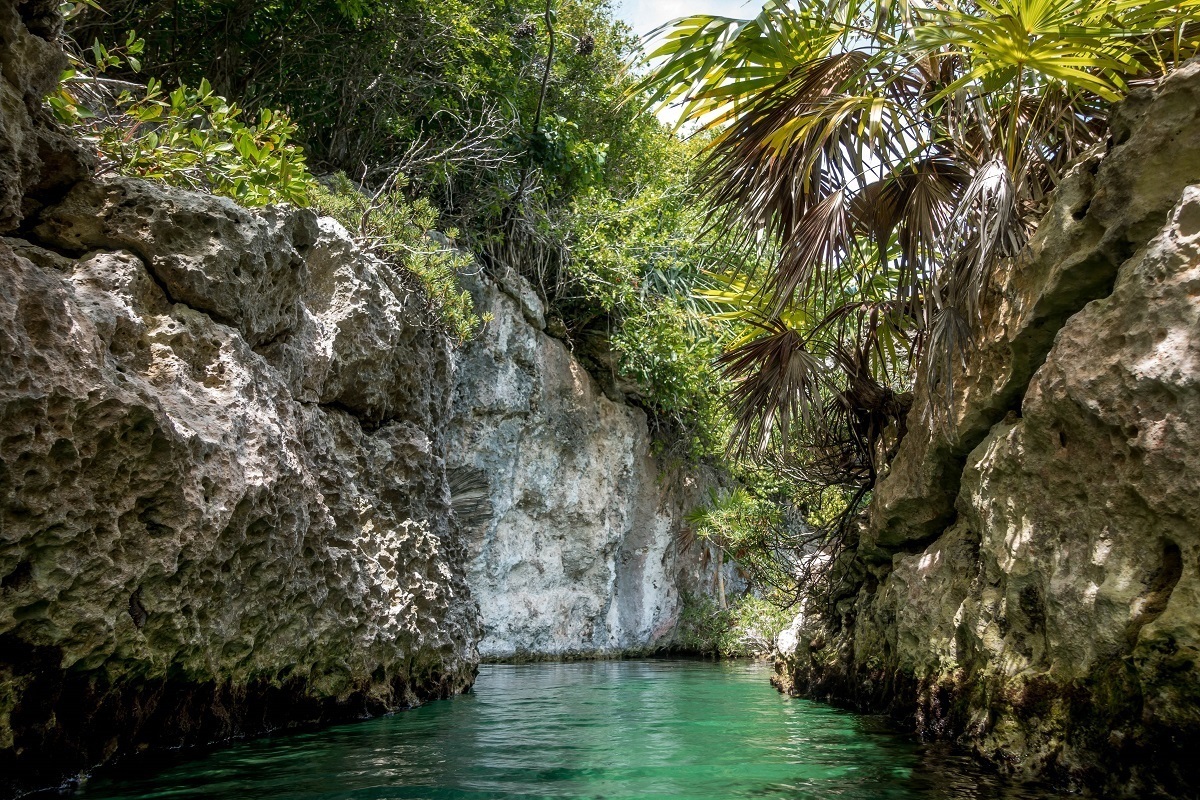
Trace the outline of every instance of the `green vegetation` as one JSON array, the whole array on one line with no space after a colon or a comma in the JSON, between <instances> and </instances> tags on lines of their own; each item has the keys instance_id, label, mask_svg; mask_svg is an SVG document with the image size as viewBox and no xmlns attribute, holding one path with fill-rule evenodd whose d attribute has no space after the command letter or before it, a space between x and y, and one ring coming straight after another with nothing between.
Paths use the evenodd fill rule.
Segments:
<instances>
[{"instance_id":1,"label":"green vegetation","mask_svg":"<svg viewBox=\"0 0 1200 800\"><path fill-rule=\"evenodd\" d=\"M860 513L903 436L918 374L950 400L953 371L979 326L981 297L998 272L1010 269L1071 161L1104 140L1110 106L1136 82L1154 80L1197 52L1199 0L1010 0L924 5L843 0L771 0L749 21L696 15L669 25L643 73L628 69L640 46L603 0L179 0L171 3L107 0L103 13L91 3L70 3L72 35L91 46L50 101L57 114L86 133L109 169L228 195L246 204L305 202L336 218L427 296L441 326L463 341L482 326L457 278L468 259L446 252L447 240L475 254L486 272L523 274L545 301L550 332L566 340L608 393L645 407L666 460L717 460L745 487L714 499L692 519L696 532L738 561L759 590L786 601L854 537ZM694 133L686 141L665 130L649 110L676 102Z\"/></svg>"},{"instance_id":2,"label":"green vegetation","mask_svg":"<svg viewBox=\"0 0 1200 800\"><path fill-rule=\"evenodd\" d=\"M1078 155L1104 141L1110 107L1136 82L1153 81L1198 51L1200 3L1115 0L969 0L931 5L840 0L769 0L756 18L745 20L696 15L665 26L663 44L647 58L651 67L633 93L655 106L678 103L683 120L711 136L697 175L714 222L729 247L758 248L771 268L731 270L714 297L740 331L721 359L735 418L732 442L737 452L792 483L791 495L823 497L812 517L824 534L798 543L784 526L765 523L744 501L712 515L739 514L774 532L758 543L759 553L787 550L806 563L832 556L854 537L859 514L903 435L917 373L950 404L953 372L981 322L981 297L999 271L1009 270L1047 206L1048 195Z\"/></svg>"},{"instance_id":3,"label":"green vegetation","mask_svg":"<svg viewBox=\"0 0 1200 800\"><path fill-rule=\"evenodd\" d=\"M675 140L659 129L644 138L653 162L627 191L596 186L574 199L559 238L569 244L569 261L557 288L556 309L567 318L581 346L578 354L594 363L594 371L616 373L626 394L646 406L661 429L660 443L671 442L674 455L688 458L719 457L724 448L728 423L721 396L722 383L715 360L731 330L724 321L709 314L710 306L695 293L722 256L704 229L704 218L695 193L690 187L691 159L698 148Z\"/></svg>"},{"instance_id":4,"label":"green vegetation","mask_svg":"<svg viewBox=\"0 0 1200 800\"><path fill-rule=\"evenodd\" d=\"M792 612L781 608L780 604L748 594L738 599L727 608L720 608L712 598L705 596L685 596L675 644L684 651L724 658L747 657L764 657L772 651L779 633L791 622Z\"/></svg>"},{"instance_id":5,"label":"green vegetation","mask_svg":"<svg viewBox=\"0 0 1200 800\"><path fill-rule=\"evenodd\" d=\"M760 326L757 334L740 343L724 362L737 387L738 440L744 452L761 452L798 434L800 442L830 449L824 431L834 428L847 432L834 449L856 468L875 464L883 429L908 409L898 394L909 388L918 366L948 388L948 370L978 321L980 296L991 274L1007 267L1044 210L1046 197L1073 159L1104 136L1109 105L1126 91L1130 80L1156 77L1196 51L1196 4L1081 0L1011 0L931 6L826 0L771 1L753 21L697 16L676 22L650 60L656 65L639 86L655 104L682 102L683 118L715 132L699 175L726 237L744 240L765 233L776 249L772 269L742 276L740 316ZM871 483L874 468L846 475L856 483Z\"/></svg>"}]
</instances>

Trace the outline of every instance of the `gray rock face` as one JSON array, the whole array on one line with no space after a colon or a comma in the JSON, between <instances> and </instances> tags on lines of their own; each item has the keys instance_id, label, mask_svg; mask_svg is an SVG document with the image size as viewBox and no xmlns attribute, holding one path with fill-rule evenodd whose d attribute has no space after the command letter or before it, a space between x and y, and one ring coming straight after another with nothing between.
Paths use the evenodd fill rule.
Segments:
<instances>
[{"instance_id":1,"label":"gray rock face","mask_svg":"<svg viewBox=\"0 0 1200 800\"><path fill-rule=\"evenodd\" d=\"M1110 151L1081 165L1059 190L1055 204L1016 270L993 293L983 338L955 385L954 431L944 438L921 422L929 391L921 386L902 449L879 488L859 550L841 564L846 590L830 608L802 616L783 639L778 683L795 691L893 711L912 719L923 736L954 738L1015 774L1101 788L1108 795L1192 796L1200 787L1200 769L1189 746L1200 738L1200 371L1200 66L1193 63L1172 77L1156 93L1133 96L1115 119Z\"/></svg>"},{"instance_id":2,"label":"gray rock face","mask_svg":"<svg viewBox=\"0 0 1200 800\"><path fill-rule=\"evenodd\" d=\"M528 313L529 286L508 291L480 279L472 289L478 305L494 317L486 334L460 354L456 380L454 421L447 450L447 465L486 484L492 518L468 530L468 582L482 609L485 632L479 652L489 658L603 655L654 649L668 644L681 606L681 592L715 594L716 565L702 544L689 543L683 534L683 513L702 503L717 477L705 471L666 477L650 452L650 440L644 412L608 399L562 343L540 331L540 316ZM727 575L731 593L735 588L735 576ZM525 283L518 275L508 281Z\"/></svg>"},{"instance_id":3,"label":"gray rock face","mask_svg":"<svg viewBox=\"0 0 1200 800\"><path fill-rule=\"evenodd\" d=\"M90 172L90 160L72 139L57 129L43 105L43 99L54 87L67 62L58 39L62 26L57 0L0 0L0 235L13 229L45 202L55 198Z\"/></svg>"},{"instance_id":4,"label":"gray rock face","mask_svg":"<svg viewBox=\"0 0 1200 800\"><path fill-rule=\"evenodd\" d=\"M671 639L683 592L715 592L713 554L680 540L683 511L701 503L714 475L661 478L642 412L606 399L562 343L543 334L528 285L518 299L483 281L476 292L495 317L484 337L455 356L443 335L429 328L423 300L389 267L361 254L338 224L295 210L246 211L227 200L121 179L75 186L60 203L41 210L23 238L0 239L0 775L0 793L46 783L127 752L213 741L278 727L390 710L463 690L473 679L480 638L479 598L488 630L481 651L489 657L613 654L660 647ZM491 521L462 530L451 510L447 466L485 477Z\"/></svg>"},{"instance_id":5,"label":"gray rock face","mask_svg":"<svg viewBox=\"0 0 1200 800\"><path fill-rule=\"evenodd\" d=\"M477 660L478 612L464 579L465 550L452 518L443 456L450 403L451 352L444 336L405 324L416 300L391 292L382 266L352 250L343 231L304 212L276 210L251 215L228 201L122 180L77 187L62 205L44 211L35 242L9 238L0 245L0 757L0 794L70 774L123 752L215 740L281 726L385 711L460 691L471 685Z\"/></svg>"}]
</instances>

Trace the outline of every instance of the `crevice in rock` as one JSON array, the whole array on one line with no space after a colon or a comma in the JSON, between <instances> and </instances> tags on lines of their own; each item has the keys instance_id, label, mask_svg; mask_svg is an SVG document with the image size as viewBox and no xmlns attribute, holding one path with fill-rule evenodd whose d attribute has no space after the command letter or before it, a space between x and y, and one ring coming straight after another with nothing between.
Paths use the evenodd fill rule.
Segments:
<instances>
[{"instance_id":1,"label":"crevice in rock","mask_svg":"<svg viewBox=\"0 0 1200 800\"><path fill-rule=\"evenodd\" d=\"M1183 566L1182 553L1179 545L1169 539L1164 539L1161 546L1162 550L1159 566L1150 580L1145 591L1136 601L1127 631L1127 637L1130 643L1135 643L1142 629L1160 617L1165 610L1174 591L1182 576Z\"/></svg>"},{"instance_id":2,"label":"crevice in rock","mask_svg":"<svg viewBox=\"0 0 1200 800\"><path fill-rule=\"evenodd\" d=\"M263 355L265 351L275 345L284 343L290 340L294 334L293 330L289 328L282 331L257 344L251 346L252 350L259 355Z\"/></svg>"},{"instance_id":3,"label":"crevice in rock","mask_svg":"<svg viewBox=\"0 0 1200 800\"><path fill-rule=\"evenodd\" d=\"M321 410L327 413L339 413L350 417L356 421L365 434L374 434L399 418L391 416L376 417L336 399L328 401L301 401L300 404Z\"/></svg>"},{"instance_id":4,"label":"crevice in rock","mask_svg":"<svg viewBox=\"0 0 1200 800\"><path fill-rule=\"evenodd\" d=\"M38 235L30 228L19 231L13 238L20 239L35 247L66 258L78 261L83 260L93 255L125 253L130 254L137 258L147 275L158 288L171 306L179 305L207 317L216 323L230 328L241 333L236 324L222 314L196 304L183 301L174 296L161 276L153 269L151 260L143 253L135 249L125 250L118 250L103 248L84 248L80 249L68 248L48 241ZM271 342L291 334L293 331L287 330L275 337Z\"/></svg>"}]
</instances>

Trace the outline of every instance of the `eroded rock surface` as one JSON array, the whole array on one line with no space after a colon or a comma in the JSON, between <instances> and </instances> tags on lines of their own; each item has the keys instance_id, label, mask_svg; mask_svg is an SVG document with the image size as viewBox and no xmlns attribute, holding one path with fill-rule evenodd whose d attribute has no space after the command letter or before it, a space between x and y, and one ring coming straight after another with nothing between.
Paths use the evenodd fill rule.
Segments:
<instances>
[{"instance_id":1,"label":"eroded rock surface","mask_svg":"<svg viewBox=\"0 0 1200 800\"><path fill-rule=\"evenodd\" d=\"M705 501L709 489L718 485L718 476L704 469L666 476L653 455L644 411L608 399L563 343L541 332L541 312L530 312L532 289L518 276L510 275L503 288L481 277L471 282L476 304L493 318L485 335L465 348L458 358L454 420L447 449L448 465L484 484L491 518L468 527L468 581L481 606L486 631L479 648L485 658L610 655L651 650L669 645L685 593L716 595L717 561L704 545L685 535L684 514ZM726 568L729 593L738 589L737 577Z\"/></svg>"},{"instance_id":2,"label":"eroded rock surface","mask_svg":"<svg viewBox=\"0 0 1200 800\"><path fill-rule=\"evenodd\" d=\"M0 4L0 234L14 229L30 214L44 203L57 197L90 172L90 160L74 140L54 126L42 100L56 84L67 63L59 39L62 23L57 0L3 0Z\"/></svg>"},{"instance_id":3,"label":"eroded rock surface","mask_svg":"<svg viewBox=\"0 0 1200 800\"><path fill-rule=\"evenodd\" d=\"M465 582L465 551L452 516L443 455L450 408L451 351L444 336L410 323L419 299L392 292L382 266L352 249L344 230L305 211L270 210L252 215L229 201L123 180L77 186L62 204L43 210L30 238L0 243L0 794L53 780L126 752L219 740L287 725L379 713L460 691L472 684L477 659L478 611Z\"/></svg>"},{"instance_id":4,"label":"eroded rock surface","mask_svg":"<svg viewBox=\"0 0 1200 800\"><path fill-rule=\"evenodd\" d=\"M888 476L880 482L859 548L837 566L844 589L829 607L804 615L783 638L778 683L795 691L908 717L926 737L956 739L1019 776L1094 787L1110 795L1194 796L1200 789L1200 767L1189 745L1200 738L1200 385L1200 66L1194 63L1168 79L1157 92L1136 94L1116 115L1109 151L1083 162L1067 180L1016 270L991 294L984 333L964 373L956 377L952 432L932 430L924 411L935 400L920 386L906 437Z\"/></svg>"}]
</instances>

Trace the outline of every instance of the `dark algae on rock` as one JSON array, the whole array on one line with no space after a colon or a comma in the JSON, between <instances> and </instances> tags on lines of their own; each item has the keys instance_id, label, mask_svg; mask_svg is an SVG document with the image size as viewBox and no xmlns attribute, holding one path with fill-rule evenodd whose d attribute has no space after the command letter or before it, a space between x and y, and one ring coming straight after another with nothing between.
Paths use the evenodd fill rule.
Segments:
<instances>
[{"instance_id":1,"label":"dark algae on rock","mask_svg":"<svg viewBox=\"0 0 1200 800\"><path fill-rule=\"evenodd\" d=\"M265 731L390 711L464 691L475 678L480 617L465 582L463 545L451 512L441 436L450 412L450 345L444 336L412 324L414 297L392 293L378 263L355 251L344 232L304 210L273 208L251 213L231 201L126 179L93 182L85 159L43 112L40 100L63 67L56 3L4 1L0 6L3 47L0 246L0 796L54 784L105 761L140 750L203 744Z\"/></svg>"},{"instance_id":2,"label":"dark algae on rock","mask_svg":"<svg viewBox=\"0 0 1200 800\"><path fill-rule=\"evenodd\" d=\"M487 338L457 352L416 291L332 220L286 205L247 210L231 200L126 177L98 178L76 138L56 127L42 101L65 67L58 2L0 0L0 182L0 797L53 786L123 757L392 712L460 693L473 685L486 625L498 655L652 651L669 641L684 585L694 590L713 583L713 569L674 548L685 499L659 482L645 413L605 398L563 344L542 334L537 294L517 275L502 288L481 276L475 300L498 311ZM476 596L491 600L493 583L560 598L526 620L497 597L482 616ZM484 507L476 519L459 519L453 501L464 484L474 486ZM521 524L539 527L541 556L528 551L534 539L498 542ZM513 566L536 562L540 588ZM698 496L702 474L680 490Z\"/></svg>"},{"instance_id":3,"label":"dark algae on rock","mask_svg":"<svg viewBox=\"0 0 1200 800\"><path fill-rule=\"evenodd\" d=\"M1064 786L1093 788L1108 796L1195 796L1200 777L1194 746L1200 739L1200 504L1200 428L1200 304L1200 65L1189 63L1151 90L1138 90L1116 111L1107 148L1080 162L1059 187L1050 211L1013 270L988 293L982 330L964 371L956 377L950 425L939 429L930 422L936 398L920 383L905 440L874 494L868 523L855 550L834 566L838 590L825 608L810 608L786 634L775 682L791 692L894 713L930 739L953 739L1017 776L1046 778Z\"/></svg>"}]
</instances>

